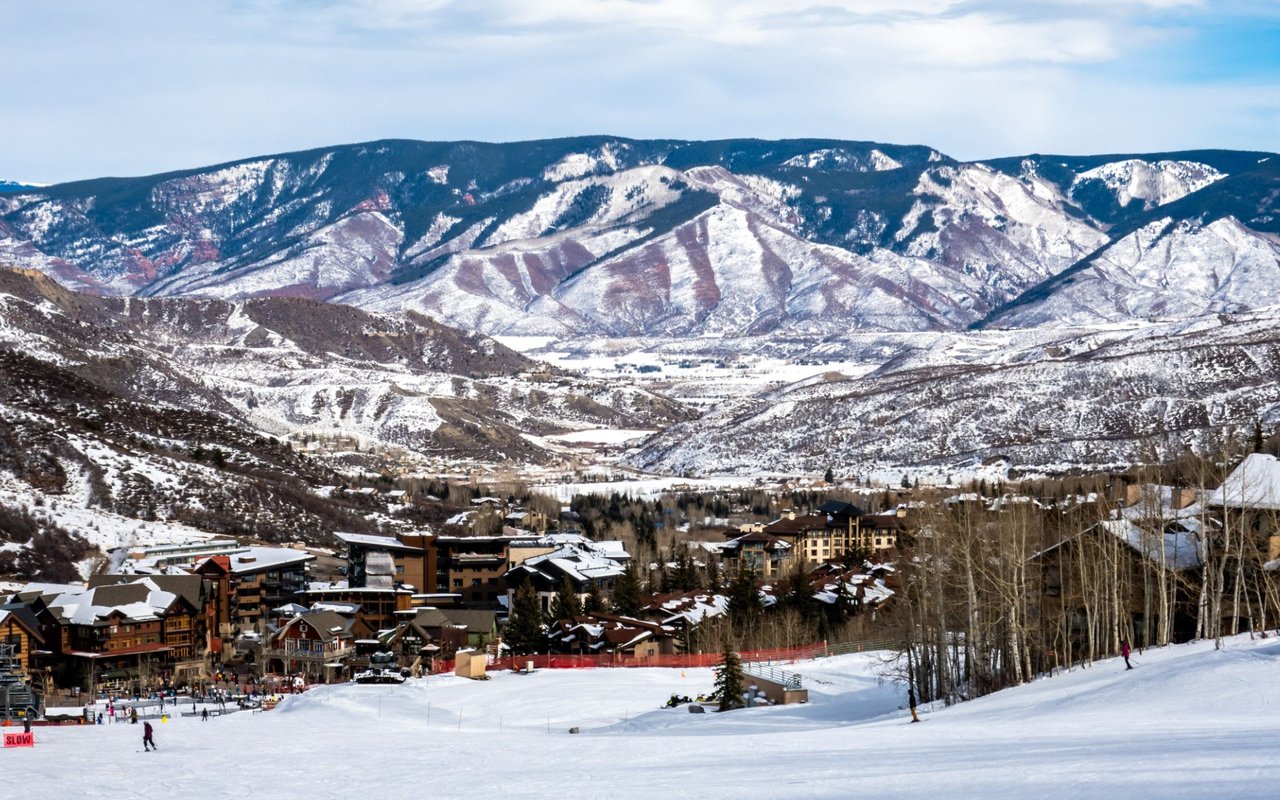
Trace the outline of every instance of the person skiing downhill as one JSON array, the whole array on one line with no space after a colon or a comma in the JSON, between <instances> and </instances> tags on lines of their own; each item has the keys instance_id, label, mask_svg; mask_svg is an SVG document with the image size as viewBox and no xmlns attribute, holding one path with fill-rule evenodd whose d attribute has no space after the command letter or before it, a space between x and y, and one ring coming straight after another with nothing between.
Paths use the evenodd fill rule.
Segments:
<instances>
[{"instance_id":1,"label":"person skiing downhill","mask_svg":"<svg viewBox=\"0 0 1280 800\"><path fill-rule=\"evenodd\" d=\"M149 750L158 749L153 738L153 728L150 722L144 722L144 737L143 735L144 750L151 751Z\"/></svg>"},{"instance_id":2,"label":"person skiing downhill","mask_svg":"<svg viewBox=\"0 0 1280 800\"><path fill-rule=\"evenodd\" d=\"M1130 662L1131 649L1127 640L1121 640L1120 651L1126 665L1126 669L1130 670L1134 668Z\"/></svg>"}]
</instances>

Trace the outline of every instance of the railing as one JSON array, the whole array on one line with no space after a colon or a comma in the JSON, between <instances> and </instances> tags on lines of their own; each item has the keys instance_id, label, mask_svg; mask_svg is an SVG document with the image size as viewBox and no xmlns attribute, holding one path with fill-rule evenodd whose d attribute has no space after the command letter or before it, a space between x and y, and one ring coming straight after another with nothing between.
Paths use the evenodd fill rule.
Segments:
<instances>
[{"instance_id":1,"label":"railing","mask_svg":"<svg viewBox=\"0 0 1280 800\"><path fill-rule=\"evenodd\" d=\"M785 671L781 669L767 664L753 663L743 663L742 667L744 675L770 681L779 685L788 690L798 690L802 688L801 675Z\"/></svg>"}]
</instances>

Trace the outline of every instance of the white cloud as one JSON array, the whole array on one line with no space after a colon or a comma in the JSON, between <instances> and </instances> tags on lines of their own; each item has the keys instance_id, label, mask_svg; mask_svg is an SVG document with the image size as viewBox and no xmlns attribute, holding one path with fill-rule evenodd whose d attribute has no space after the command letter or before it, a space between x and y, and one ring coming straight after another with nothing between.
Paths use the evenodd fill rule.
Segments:
<instances>
[{"instance_id":1,"label":"white cloud","mask_svg":"<svg viewBox=\"0 0 1280 800\"><path fill-rule=\"evenodd\" d=\"M31 66L6 86L5 125L0 127L0 174L50 181L104 174L135 174L305 147L385 137L507 140L594 133L680 138L820 136L929 144L961 158L1050 151L1129 151L1209 146L1268 149L1280 124L1276 69L1243 80L1185 83L1150 65L1195 56L1197 25L1224 20L1222 6L1173 0L660 0L356 0L221 0L186 7L134 0L15 4L0 27L0 48L9 63Z\"/></svg>"}]
</instances>

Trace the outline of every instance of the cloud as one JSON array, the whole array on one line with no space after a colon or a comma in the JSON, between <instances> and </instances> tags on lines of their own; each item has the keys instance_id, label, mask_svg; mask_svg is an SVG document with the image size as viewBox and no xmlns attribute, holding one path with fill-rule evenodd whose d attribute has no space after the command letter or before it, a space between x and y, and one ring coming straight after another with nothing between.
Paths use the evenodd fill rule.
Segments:
<instances>
[{"instance_id":1,"label":"cloud","mask_svg":"<svg viewBox=\"0 0 1280 800\"><path fill-rule=\"evenodd\" d=\"M1210 146L1266 149L1275 145L1280 60L1263 46L1280 4L1190 3L1183 0L581 0L215 0L181 7L149 0L124 0L111 4L66 0L13 6L0 30L0 48L9 64L23 65L23 80L8 83L0 139L0 174L48 181L173 169L269 152L384 137L508 140L594 133L681 138L821 136L930 144L961 158L1035 151L1147 150ZM1240 56L1237 31L1250 31L1258 56Z\"/></svg>"}]
</instances>

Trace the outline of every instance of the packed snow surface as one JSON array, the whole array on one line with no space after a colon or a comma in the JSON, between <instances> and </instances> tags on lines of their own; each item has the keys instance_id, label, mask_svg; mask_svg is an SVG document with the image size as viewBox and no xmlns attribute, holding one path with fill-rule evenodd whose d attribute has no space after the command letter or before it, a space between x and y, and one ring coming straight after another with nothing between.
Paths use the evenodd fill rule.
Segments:
<instances>
[{"instance_id":1,"label":"packed snow surface","mask_svg":"<svg viewBox=\"0 0 1280 800\"><path fill-rule=\"evenodd\" d=\"M30 798L137 796L202 800L247 791L276 798L400 797L419 793L426 787L506 798L540 798L566 796L600 798L942 798L1274 798L1280 777L1280 718L1265 711L1280 702L1280 641L1237 637L1216 653L1209 642L1138 653L1134 672L1113 659L947 709L925 710L922 724L910 725L899 688L878 680L879 659L871 653L788 666L804 675L810 704L701 715L660 707L673 691L691 696L711 689L711 669L544 670L531 675L497 674L483 683L444 675L393 687L344 685L318 688L263 714L238 713L204 722L185 716L155 726L159 753L142 754L140 724L38 728L36 748L1 752L0 788Z\"/></svg>"}]
</instances>

